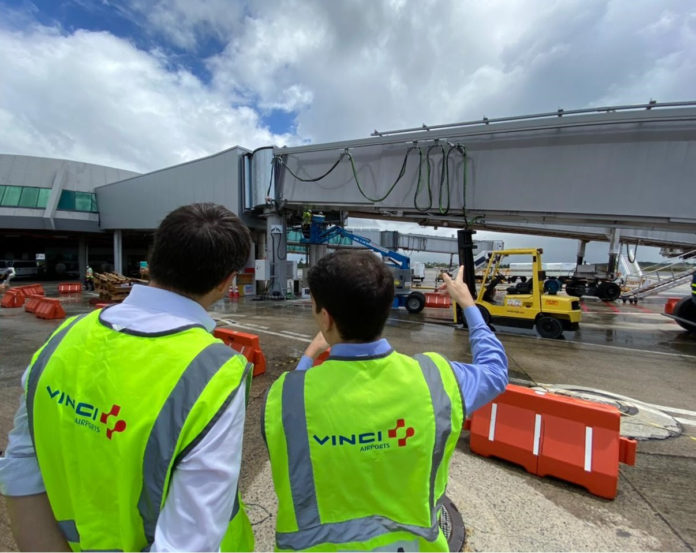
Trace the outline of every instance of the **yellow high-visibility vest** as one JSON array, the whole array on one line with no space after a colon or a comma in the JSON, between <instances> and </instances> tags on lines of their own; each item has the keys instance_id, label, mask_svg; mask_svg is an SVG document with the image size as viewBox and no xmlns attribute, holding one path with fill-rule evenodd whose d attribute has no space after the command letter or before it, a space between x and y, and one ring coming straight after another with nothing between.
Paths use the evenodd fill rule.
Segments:
<instances>
[{"instance_id":1,"label":"yellow high-visibility vest","mask_svg":"<svg viewBox=\"0 0 696 553\"><path fill-rule=\"evenodd\" d=\"M387 546L401 547L405 550L448 551L447 541L438 524L439 511L447 483L449 462L462 428L464 406L456 378L448 361L438 354L419 355L413 358L392 351L376 358L330 359L310 370L285 373L273 384L267 396L263 427L271 461L273 480L279 502L276 532L276 547L280 550L332 551L341 550L372 550Z\"/></svg>"},{"instance_id":2,"label":"yellow high-visibility vest","mask_svg":"<svg viewBox=\"0 0 696 553\"><path fill-rule=\"evenodd\" d=\"M99 319L100 310L84 316L68 319L33 357L26 385L27 413L40 469L54 514L64 535L74 550L110 550L141 551L153 543L157 519L166 499L172 474L178 462L197 444L237 392L242 381L252 374L246 359L216 339L198 324L151 335L115 331ZM231 550L253 551L253 536L248 518L238 496L224 543Z\"/></svg>"}]
</instances>

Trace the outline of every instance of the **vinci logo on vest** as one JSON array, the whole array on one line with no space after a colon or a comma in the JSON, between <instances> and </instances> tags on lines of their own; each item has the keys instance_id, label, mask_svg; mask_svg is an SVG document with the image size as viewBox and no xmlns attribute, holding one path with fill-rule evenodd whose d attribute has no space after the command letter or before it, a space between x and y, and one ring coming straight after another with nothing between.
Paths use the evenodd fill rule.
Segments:
<instances>
[{"instance_id":1,"label":"vinci logo on vest","mask_svg":"<svg viewBox=\"0 0 696 553\"><path fill-rule=\"evenodd\" d=\"M346 435L339 434L331 435L317 436L315 433L312 438L321 446L327 445L332 446L360 446L360 452L382 449L388 449L393 445L384 439L384 433L380 430L376 431L357 433L353 433ZM389 439L397 439L397 443L398 447L406 447L408 438L415 436L415 429L412 427L406 427L405 419L398 419L394 428L388 429L386 434ZM403 433L399 430L403 428Z\"/></svg>"},{"instance_id":2,"label":"vinci logo on vest","mask_svg":"<svg viewBox=\"0 0 696 553\"><path fill-rule=\"evenodd\" d=\"M118 416L121 408L119 405L113 404L108 412L100 412L99 408L93 404L82 401L78 401L65 392L58 390L53 390L50 386L46 386L48 395L60 405L73 409L76 415L74 420L75 424L86 427L93 431L97 432L101 431L100 427L92 422L97 420L99 414L99 423L106 426L106 437L111 440L114 432L123 432L126 428L127 424L125 420L121 419L115 420L112 427L109 427L109 418Z\"/></svg>"}]
</instances>

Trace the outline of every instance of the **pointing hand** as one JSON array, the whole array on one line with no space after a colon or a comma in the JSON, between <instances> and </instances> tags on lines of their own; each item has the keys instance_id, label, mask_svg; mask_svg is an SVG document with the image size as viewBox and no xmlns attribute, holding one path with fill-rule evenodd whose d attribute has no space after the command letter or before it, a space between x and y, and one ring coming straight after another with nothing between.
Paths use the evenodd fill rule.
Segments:
<instances>
[{"instance_id":1,"label":"pointing hand","mask_svg":"<svg viewBox=\"0 0 696 553\"><path fill-rule=\"evenodd\" d=\"M441 276L445 284L450 297L463 308L467 308L476 304L468 288L463 279L464 275L464 267L461 265L454 280L446 273L442 273Z\"/></svg>"}]
</instances>

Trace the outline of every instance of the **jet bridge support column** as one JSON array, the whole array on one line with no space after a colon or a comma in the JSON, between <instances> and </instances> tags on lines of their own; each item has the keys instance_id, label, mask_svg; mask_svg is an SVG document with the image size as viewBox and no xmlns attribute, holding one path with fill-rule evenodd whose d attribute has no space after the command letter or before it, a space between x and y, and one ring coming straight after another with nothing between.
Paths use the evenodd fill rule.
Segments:
<instances>
[{"instance_id":1,"label":"jet bridge support column","mask_svg":"<svg viewBox=\"0 0 696 553\"><path fill-rule=\"evenodd\" d=\"M319 260L327 254L327 244L310 244L308 246L309 258L308 263L309 267L313 267Z\"/></svg>"},{"instance_id":2,"label":"jet bridge support column","mask_svg":"<svg viewBox=\"0 0 696 553\"><path fill-rule=\"evenodd\" d=\"M268 295L273 299L285 299L287 291L287 232L285 220L283 216L278 214L270 214L267 219L266 240L266 275L269 282Z\"/></svg>"},{"instance_id":3,"label":"jet bridge support column","mask_svg":"<svg viewBox=\"0 0 696 553\"><path fill-rule=\"evenodd\" d=\"M587 242L586 240L579 240L578 243L578 247L576 261L576 265L582 265L584 261L585 253Z\"/></svg>"},{"instance_id":4,"label":"jet bridge support column","mask_svg":"<svg viewBox=\"0 0 696 553\"><path fill-rule=\"evenodd\" d=\"M618 256L620 252L621 245L620 238L620 230L617 228L613 228L610 237L609 258L607 270L610 279L613 279L616 274Z\"/></svg>"}]
</instances>

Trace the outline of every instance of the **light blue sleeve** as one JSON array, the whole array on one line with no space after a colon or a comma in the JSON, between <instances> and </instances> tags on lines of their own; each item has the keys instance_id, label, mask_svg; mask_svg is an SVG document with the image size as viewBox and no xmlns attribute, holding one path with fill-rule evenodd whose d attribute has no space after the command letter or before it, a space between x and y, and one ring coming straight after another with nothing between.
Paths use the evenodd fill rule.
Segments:
<instances>
[{"instance_id":1,"label":"light blue sleeve","mask_svg":"<svg viewBox=\"0 0 696 553\"><path fill-rule=\"evenodd\" d=\"M470 416L475 410L489 402L505 390L508 383L508 361L502 344L484 321L477 307L471 306L463 311L467 321L473 360L471 364L456 362L450 362L459 385L465 404L466 416Z\"/></svg>"},{"instance_id":2,"label":"light blue sleeve","mask_svg":"<svg viewBox=\"0 0 696 553\"><path fill-rule=\"evenodd\" d=\"M19 407L14 418L14 426L8 437L8 445L5 452L4 457L0 457L0 494L10 496L20 496L37 494L45 492L45 488L38 464L28 425L28 419L24 394L21 394ZM27 371L25 371L22 380L22 388L26 379Z\"/></svg>"},{"instance_id":3,"label":"light blue sleeve","mask_svg":"<svg viewBox=\"0 0 696 553\"><path fill-rule=\"evenodd\" d=\"M303 355L301 359L299 361L295 369L295 370L300 371L306 370L312 367L314 362L312 358L308 356L304 355Z\"/></svg>"}]
</instances>

